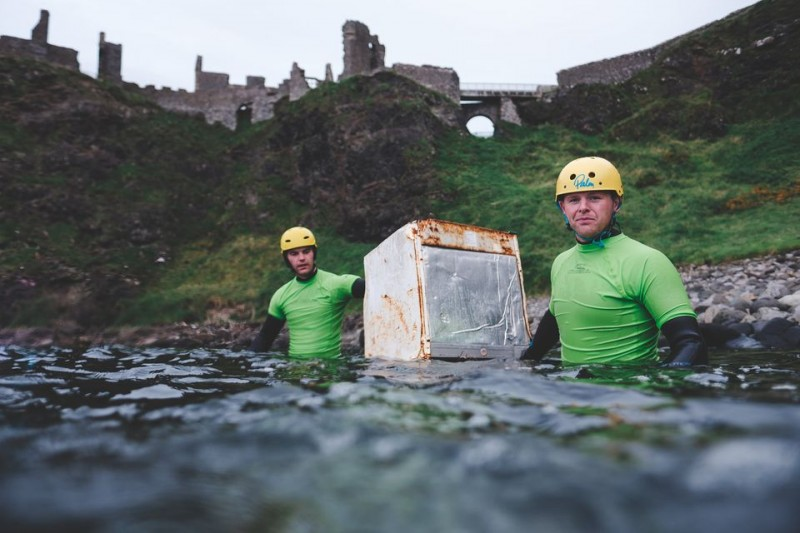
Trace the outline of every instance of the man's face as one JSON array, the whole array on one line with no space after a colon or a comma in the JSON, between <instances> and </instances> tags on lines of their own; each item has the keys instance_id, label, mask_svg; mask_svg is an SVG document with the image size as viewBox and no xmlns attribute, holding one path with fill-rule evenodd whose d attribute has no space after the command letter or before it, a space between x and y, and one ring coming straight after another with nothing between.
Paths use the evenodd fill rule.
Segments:
<instances>
[{"instance_id":1,"label":"man's face","mask_svg":"<svg viewBox=\"0 0 800 533\"><path fill-rule=\"evenodd\" d=\"M303 247L292 249L286 252L286 257L292 270L294 271L298 278L305 279L311 276L314 271L314 247Z\"/></svg>"},{"instance_id":2,"label":"man's face","mask_svg":"<svg viewBox=\"0 0 800 533\"><path fill-rule=\"evenodd\" d=\"M559 200L559 204L571 227L577 234L579 242L588 242L607 228L611 221L613 215L619 207L619 200L607 191L588 191L586 192L578 192L565 195Z\"/></svg>"}]
</instances>

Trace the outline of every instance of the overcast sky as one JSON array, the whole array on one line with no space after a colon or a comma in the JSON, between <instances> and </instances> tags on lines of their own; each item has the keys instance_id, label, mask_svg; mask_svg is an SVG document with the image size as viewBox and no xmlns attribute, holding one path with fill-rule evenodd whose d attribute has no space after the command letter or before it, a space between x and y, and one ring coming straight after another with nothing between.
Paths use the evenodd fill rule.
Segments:
<instances>
[{"instance_id":1,"label":"overcast sky","mask_svg":"<svg viewBox=\"0 0 800 533\"><path fill-rule=\"evenodd\" d=\"M0 35L29 38L43 8L50 12L49 43L78 50L81 71L96 78L99 34L104 31L108 42L122 44L122 78L142 86L149 85L194 91L194 68L197 55L203 56L203 70L230 74L231 84L244 84L247 75L264 76L269 86L275 86L288 77L293 61L309 76L324 79L326 63L331 65L335 79L343 70L342 25L348 20L362 21L386 48L386 66L399 63L445 67L455 69L462 83L510 83L555 84L558 70L647 48L721 18L736 10L754 4L752 0L259 0L0 0Z\"/></svg>"}]
</instances>

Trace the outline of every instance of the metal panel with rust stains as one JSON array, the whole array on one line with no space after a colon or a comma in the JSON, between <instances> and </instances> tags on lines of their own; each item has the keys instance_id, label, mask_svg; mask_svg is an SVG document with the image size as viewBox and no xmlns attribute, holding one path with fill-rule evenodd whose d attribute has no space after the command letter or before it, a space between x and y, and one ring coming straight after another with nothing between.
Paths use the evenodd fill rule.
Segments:
<instances>
[{"instance_id":1,"label":"metal panel with rust stains","mask_svg":"<svg viewBox=\"0 0 800 533\"><path fill-rule=\"evenodd\" d=\"M434 219L424 219L416 222L416 230L420 243L424 245L509 255L518 255L516 235L512 233L469 225Z\"/></svg>"},{"instance_id":2,"label":"metal panel with rust stains","mask_svg":"<svg viewBox=\"0 0 800 533\"><path fill-rule=\"evenodd\" d=\"M427 357L423 347L423 328L420 304L421 298L414 235L405 226L398 230L364 258L366 282L366 292L364 300L364 310L365 356L370 357L378 357L395 360L412 360Z\"/></svg>"},{"instance_id":3,"label":"metal panel with rust stains","mask_svg":"<svg viewBox=\"0 0 800 533\"><path fill-rule=\"evenodd\" d=\"M407 361L434 357L455 358L518 357L527 345L530 333L527 321L521 268L516 234L434 219L425 219L407 224L396 231L364 258L367 287L364 306L365 356Z\"/></svg>"}]
</instances>

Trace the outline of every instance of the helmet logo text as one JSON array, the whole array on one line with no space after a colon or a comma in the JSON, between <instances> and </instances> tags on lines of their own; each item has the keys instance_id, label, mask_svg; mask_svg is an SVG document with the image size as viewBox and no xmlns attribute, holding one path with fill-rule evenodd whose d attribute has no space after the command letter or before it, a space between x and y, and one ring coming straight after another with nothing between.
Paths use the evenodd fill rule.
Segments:
<instances>
[{"instance_id":1,"label":"helmet logo text","mask_svg":"<svg viewBox=\"0 0 800 533\"><path fill-rule=\"evenodd\" d=\"M574 185L577 189L588 187L594 187L595 183L589 178L585 174L581 174L575 177Z\"/></svg>"}]
</instances>

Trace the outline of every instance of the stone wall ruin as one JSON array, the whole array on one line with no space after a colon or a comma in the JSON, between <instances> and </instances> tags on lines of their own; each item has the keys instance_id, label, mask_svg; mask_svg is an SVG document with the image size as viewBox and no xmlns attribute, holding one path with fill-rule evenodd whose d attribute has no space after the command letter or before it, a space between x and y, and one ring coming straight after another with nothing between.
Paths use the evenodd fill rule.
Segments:
<instances>
[{"instance_id":1,"label":"stone wall ruin","mask_svg":"<svg viewBox=\"0 0 800 533\"><path fill-rule=\"evenodd\" d=\"M294 62L288 78L275 87L267 86L263 76L247 76L245 85L230 84L229 74L204 70L202 56L197 57L195 65L195 83L194 92L150 85L144 87L122 80L122 45L107 41L105 33L101 32L98 47L98 79L123 86L129 90L138 92L167 110L203 117L208 124L219 123L234 131L245 124L268 120L273 117L275 103L282 98L299 99L311 90L305 71ZM368 76L378 72L388 70L413 80L423 86L446 96L457 104L461 103L460 80L454 69L425 65L396 64L387 69L385 65L385 47L376 35L372 35L366 25L358 21L349 20L342 26L344 57L344 69L338 80L358 75ZM33 31L31 40L18 39L3 36L3 42L14 43L5 48L15 55L26 55L79 70L76 51L48 45L45 49L49 14L42 10L42 18ZM313 79L318 83L333 82L334 77L330 64L326 64L325 80ZM71 53L71 61L65 62L53 50L65 50ZM517 115L507 117L505 112L504 117L513 120Z\"/></svg>"},{"instance_id":2,"label":"stone wall ruin","mask_svg":"<svg viewBox=\"0 0 800 533\"><path fill-rule=\"evenodd\" d=\"M30 40L3 35L0 39L0 54L29 58L54 64L79 72L78 52L73 49L52 45L47 42L49 26L49 12L41 9L39 21L32 31Z\"/></svg>"},{"instance_id":3,"label":"stone wall ruin","mask_svg":"<svg viewBox=\"0 0 800 533\"><path fill-rule=\"evenodd\" d=\"M424 65L420 66L405 64L393 64L391 70L400 75L410 78L419 84L430 89L443 94L458 104L461 98L460 93L460 81L458 75L453 69Z\"/></svg>"},{"instance_id":4,"label":"stone wall ruin","mask_svg":"<svg viewBox=\"0 0 800 533\"><path fill-rule=\"evenodd\" d=\"M647 68L652 65L659 53L664 48L663 44L652 48L585 64L562 70L557 73L557 80L559 88L571 88L579 84L590 84L594 83L607 84L614 84L621 83L629 79L638 72Z\"/></svg>"},{"instance_id":5,"label":"stone wall ruin","mask_svg":"<svg viewBox=\"0 0 800 533\"><path fill-rule=\"evenodd\" d=\"M299 99L311 89L304 71L294 62L288 78L275 87L268 87L263 76L247 76L246 85L232 85L227 74L203 70L202 56L198 56L195 66L195 92L165 88L157 89L151 85L141 88L133 83L124 82L121 75L122 45L107 41L104 33L100 33L98 72L98 79L121 85L145 95L167 110L201 116L210 124L219 123L230 129L237 129L244 122L259 122L272 118L275 103L282 98ZM423 86L445 95L457 104L461 102L461 90L459 77L453 69L424 65L395 64L389 70L385 65L385 47L376 35L371 35L366 24L348 19L343 26L344 69L338 79L342 80L354 75L371 75L379 71L388 70L411 79ZM562 70L557 73L559 89L569 88L582 83L620 83L652 64L665 49L684 35L648 49ZM49 11L41 10L40 20L32 31L30 40L0 35L0 54L28 57L80 71L76 50L48 44ZM505 100L499 100L497 114L500 120L519 123L511 95L505 95ZM316 79L316 83L333 82L333 73L328 63L324 81Z\"/></svg>"},{"instance_id":6,"label":"stone wall ruin","mask_svg":"<svg viewBox=\"0 0 800 533\"><path fill-rule=\"evenodd\" d=\"M682 35L675 37L653 47L646 49L565 69L557 72L557 81L559 89L568 89L580 84L598 83L603 84L617 84L628 80L640 71L650 67L662 53L666 51L674 44L690 35L700 33L716 22L712 22ZM749 8L744 8L729 15L729 17L741 12Z\"/></svg>"}]
</instances>

